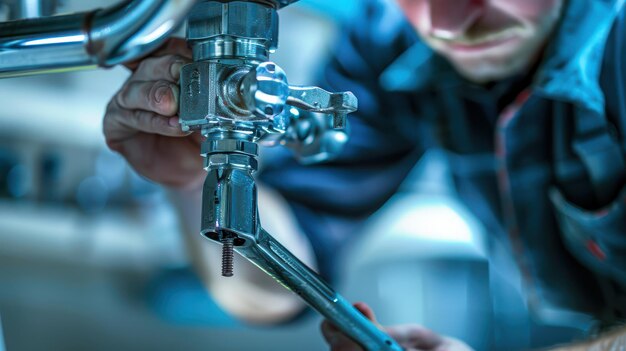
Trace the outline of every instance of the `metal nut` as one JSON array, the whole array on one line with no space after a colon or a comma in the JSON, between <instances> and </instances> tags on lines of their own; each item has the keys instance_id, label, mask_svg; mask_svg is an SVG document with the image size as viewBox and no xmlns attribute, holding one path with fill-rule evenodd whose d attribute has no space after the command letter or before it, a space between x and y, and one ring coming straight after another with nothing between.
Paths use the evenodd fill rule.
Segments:
<instances>
[{"instance_id":1,"label":"metal nut","mask_svg":"<svg viewBox=\"0 0 626 351\"><path fill-rule=\"evenodd\" d=\"M258 163L256 159L250 156L242 154L209 154L205 161L205 168L209 169L224 168L234 168L250 170L255 171L258 167Z\"/></svg>"},{"instance_id":2,"label":"metal nut","mask_svg":"<svg viewBox=\"0 0 626 351\"><path fill-rule=\"evenodd\" d=\"M278 26L278 17L276 9L253 2L235 1L228 2L208 1L203 1L196 4L192 10L188 19L187 35L187 39L191 41L196 40L202 40L221 35L246 38L267 40L269 49L275 49L277 44Z\"/></svg>"},{"instance_id":3,"label":"metal nut","mask_svg":"<svg viewBox=\"0 0 626 351\"><path fill-rule=\"evenodd\" d=\"M256 143L243 140L222 139L220 140L207 140L207 142L202 143L201 149L201 155L206 157L207 155L217 153L228 153L235 152L247 154L252 155L258 155L258 146Z\"/></svg>"}]
</instances>

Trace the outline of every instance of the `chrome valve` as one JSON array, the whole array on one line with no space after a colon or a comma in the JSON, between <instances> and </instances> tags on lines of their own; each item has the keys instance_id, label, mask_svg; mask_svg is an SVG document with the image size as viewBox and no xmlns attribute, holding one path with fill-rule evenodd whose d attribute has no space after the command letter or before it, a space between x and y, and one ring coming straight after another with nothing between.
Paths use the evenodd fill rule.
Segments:
<instances>
[{"instance_id":1,"label":"chrome valve","mask_svg":"<svg viewBox=\"0 0 626 351\"><path fill-rule=\"evenodd\" d=\"M276 116L281 114L284 110L289 96L290 89L285 72L275 64L271 62L263 62L250 71L244 78L240 93L244 95L243 97L246 102L248 109L253 112L256 116L265 117L271 120Z\"/></svg>"},{"instance_id":2,"label":"chrome valve","mask_svg":"<svg viewBox=\"0 0 626 351\"><path fill-rule=\"evenodd\" d=\"M285 73L277 64L268 61L269 55L277 46L278 20L277 9L295 1L277 0L231 1L200 1L192 11L188 21L187 40L193 51L194 62L184 66L181 71L180 118L181 128L186 131L198 131L206 137L201 149L207 176L203 189L201 235L223 245L222 275L233 276L232 255L235 250L299 296L368 350L385 351L397 351L402 350L395 342L376 327L264 230L259 219L256 186L253 176L258 167L258 144L273 145L282 144L294 150L301 160L308 162L327 159L339 151L347 139L345 132L347 114L356 110L358 101L351 92L331 93L317 87L290 86Z\"/></svg>"}]
</instances>

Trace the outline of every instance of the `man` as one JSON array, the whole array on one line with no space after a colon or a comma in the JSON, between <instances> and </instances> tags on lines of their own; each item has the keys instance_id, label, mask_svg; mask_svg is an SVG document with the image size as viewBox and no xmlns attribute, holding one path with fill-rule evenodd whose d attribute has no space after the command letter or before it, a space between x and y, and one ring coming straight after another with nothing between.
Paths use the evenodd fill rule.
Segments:
<instances>
[{"instance_id":1,"label":"man","mask_svg":"<svg viewBox=\"0 0 626 351\"><path fill-rule=\"evenodd\" d=\"M525 280L530 307L540 315L546 311L577 311L597 318L601 331L619 325L626 312L626 203L624 154L626 145L626 18L622 0L396 0L402 12L380 0L364 1L362 17L346 31L324 76L326 88L334 91L351 90L359 97L359 110L350 120L352 136L344 151L333 162L305 167L286 157L269 165L260 178L267 186L260 192L261 216L277 236L312 265L316 265L304 236L291 241L299 225L314 246L319 271L329 273L329 255L361 221L385 202L426 148L435 146L447 149L456 187L461 197L494 235L508 238ZM172 41L152 58L145 59L109 105L103 126L109 147L123 154L139 173L170 188L188 223L200 223L190 213L199 207L199 191L203 173L199 164L197 136L181 134L176 115L178 70L189 55L180 42ZM302 305L246 269L237 281L217 281L218 254L196 253L202 275L216 300L237 317L258 322L276 322L292 317ZM407 350L468 350L462 342L438 336L415 325L386 328ZM626 328L620 327L584 344L565 346L560 350L615 350L626 346ZM322 331L333 350L359 350L358 346L326 323ZM367 306L357 305L369 318L374 318ZM320 182L301 181L306 173ZM243 283L246 294L237 295ZM207 246L191 245L196 250Z\"/></svg>"}]
</instances>

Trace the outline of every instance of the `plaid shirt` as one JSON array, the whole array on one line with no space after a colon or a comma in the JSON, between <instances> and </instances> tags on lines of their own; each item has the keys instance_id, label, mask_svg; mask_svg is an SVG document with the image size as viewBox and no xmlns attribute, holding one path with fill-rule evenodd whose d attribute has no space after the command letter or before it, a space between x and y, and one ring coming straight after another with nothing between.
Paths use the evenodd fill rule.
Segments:
<instances>
[{"instance_id":1,"label":"plaid shirt","mask_svg":"<svg viewBox=\"0 0 626 351\"><path fill-rule=\"evenodd\" d=\"M323 77L321 86L333 91L353 91L359 100L359 111L350 117L351 138L342 154L333 161L310 166L300 165L285 152L276 158L260 176L261 180L279 190L289 202L316 249L322 272L332 276L333 258L366 217L378 209L392 195L426 149L440 146L446 150L459 196L493 235L505 238L517 260L528 290L528 301L535 312L576 311L604 320L626 317L626 303L620 291L626 291L626 203L624 155L626 143L626 19L621 0L569 0L562 20L534 74L510 78L488 86L473 84L460 77L451 66L422 43L397 8L378 1L365 1L364 14L346 28Z\"/></svg>"}]
</instances>

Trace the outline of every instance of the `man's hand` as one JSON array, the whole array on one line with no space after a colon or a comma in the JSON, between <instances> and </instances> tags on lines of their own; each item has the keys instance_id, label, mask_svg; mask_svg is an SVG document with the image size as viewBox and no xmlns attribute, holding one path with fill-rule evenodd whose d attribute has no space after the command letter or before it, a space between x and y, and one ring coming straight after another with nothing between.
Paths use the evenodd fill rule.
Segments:
<instances>
[{"instance_id":1,"label":"man's hand","mask_svg":"<svg viewBox=\"0 0 626 351\"><path fill-rule=\"evenodd\" d=\"M133 73L123 86L108 104L103 123L104 134L108 146L123 155L134 169L140 174L156 182L166 186L179 189L192 188L200 185L204 177L199 147L202 137L197 133L183 133L179 125L178 112L179 91L178 84L181 66L191 61L191 53L183 39L170 39L165 45L151 55L137 62L133 62L126 65Z\"/></svg>"},{"instance_id":2,"label":"man's hand","mask_svg":"<svg viewBox=\"0 0 626 351\"><path fill-rule=\"evenodd\" d=\"M368 318L374 322L377 326L386 332L407 351L472 351L472 349L461 341L451 338L440 336L429 330L416 325L405 325L389 327L384 328L377 323L373 311L365 303L358 303L353 305ZM362 351L362 348L327 321L324 321L321 327L323 336L330 347L332 351Z\"/></svg>"}]
</instances>

